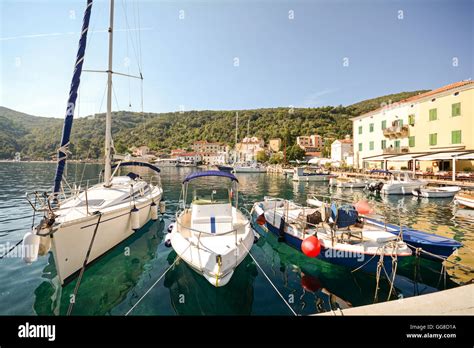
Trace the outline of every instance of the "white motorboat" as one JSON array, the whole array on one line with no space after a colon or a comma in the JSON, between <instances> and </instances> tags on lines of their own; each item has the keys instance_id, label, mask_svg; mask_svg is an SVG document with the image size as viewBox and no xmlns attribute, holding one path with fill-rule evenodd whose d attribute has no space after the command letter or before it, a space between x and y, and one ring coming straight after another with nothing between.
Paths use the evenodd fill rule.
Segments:
<instances>
[{"instance_id":1,"label":"white motorboat","mask_svg":"<svg viewBox=\"0 0 474 348\"><path fill-rule=\"evenodd\" d=\"M176 167L177 163L178 162L176 158L161 158L159 159L158 159L154 162L156 166L157 166L160 168L165 167L163 168L170 167Z\"/></svg>"},{"instance_id":2,"label":"white motorboat","mask_svg":"<svg viewBox=\"0 0 474 348\"><path fill-rule=\"evenodd\" d=\"M30 195L29 201L35 212L43 212L43 218L23 239L24 260L29 263L36 261L39 255L44 255L52 250L57 273L61 284L68 278L80 270L85 270L86 265L105 253L134 233L151 219L156 220L158 215L158 206L163 193L158 174L156 181L147 182L138 174L131 172L124 176L118 176L119 168L127 166L146 167L159 174L159 168L144 162L127 162L121 161L116 165L112 166L112 152L113 144L111 135L112 117L112 45L114 6L114 1L110 0L109 55L108 65L107 106L105 133L105 168L98 184L83 189L67 182L63 174L65 168L74 112L87 39L87 35L92 5L92 1L88 0L85 12L78 53L68 101L60 148L58 150L58 160L53 193L40 195L36 192ZM66 191L68 187L72 189L69 195Z\"/></svg>"},{"instance_id":3,"label":"white motorboat","mask_svg":"<svg viewBox=\"0 0 474 348\"><path fill-rule=\"evenodd\" d=\"M305 168L301 167L296 167L293 171L293 175L292 179L293 181L302 182L324 181L329 181L329 180L332 176L333 175L327 173L321 172L305 172Z\"/></svg>"},{"instance_id":4,"label":"white motorboat","mask_svg":"<svg viewBox=\"0 0 474 348\"><path fill-rule=\"evenodd\" d=\"M474 210L474 195L473 193L461 192L457 194L456 194L454 199L455 203L469 208L473 208Z\"/></svg>"},{"instance_id":5,"label":"white motorboat","mask_svg":"<svg viewBox=\"0 0 474 348\"><path fill-rule=\"evenodd\" d=\"M189 174L183 182L183 187L181 197L181 209L176 215L176 222L171 231L169 238L171 245L176 252L190 267L203 276L215 287L221 287L228 283L237 267L247 255L254 242L254 236L249 220L238 208L238 193L237 189L238 181L233 174L221 171L204 171ZM217 177L230 179L231 187L227 188L222 192L217 192L215 186L210 188L211 194L207 195L194 191L191 203L187 205L188 186L190 182L201 177Z\"/></svg>"},{"instance_id":6,"label":"white motorboat","mask_svg":"<svg viewBox=\"0 0 474 348\"><path fill-rule=\"evenodd\" d=\"M461 189L459 186L446 186L444 187L422 187L418 189L413 190L412 193L414 196L426 198L450 198L455 196Z\"/></svg>"},{"instance_id":7,"label":"white motorboat","mask_svg":"<svg viewBox=\"0 0 474 348\"><path fill-rule=\"evenodd\" d=\"M240 164L238 163L233 166L233 172L236 173L265 173L267 172L266 168L255 162L250 162L252 163L246 163Z\"/></svg>"},{"instance_id":8,"label":"white motorboat","mask_svg":"<svg viewBox=\"0 0 474 348\"><path fill-rule=\"evenodd\" d=\"M174 166L179 167L197 167L197 163L195 161L191 160L177 160L176 165Z\"/></svg>"},{"instance_id":9,"label":"white motorboat","mask_svg":"<svg viewBox=\"0 0 474 348\"><path fill-rule=\"evenodd\" d=\"M412 194L412 191L426 185L425 181L414 178L414 173L407 171L392 171L391 176L387 182L385 182L381 190L381 194L399 194L403 195L408 194Z\"/></svg>"},{"instance_id":10,"label":"white motorboat","mask_svg":"<svg viewBox=\"0 0 474 348\"><path fill-rule=\"evenodd\" d=\"M331 178L329 182L330 185L339 188L353 188L351 189L358 188L365 188L367 184L364 180L356 178L340 177L336 178Z\"/></svg>"}]
</instances>

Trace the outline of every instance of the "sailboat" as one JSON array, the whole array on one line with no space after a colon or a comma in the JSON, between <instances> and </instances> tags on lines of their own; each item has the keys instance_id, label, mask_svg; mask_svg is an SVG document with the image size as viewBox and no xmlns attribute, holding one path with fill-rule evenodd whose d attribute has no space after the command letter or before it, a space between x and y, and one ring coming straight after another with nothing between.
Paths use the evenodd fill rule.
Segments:
<instances>
[{"instance_id":1,"label":"sailboat","mask_svg":"<svg viewBox=\"0 0 474 348\"><path fill-rule=\"evenodd\" d=\"M82 190L75 185L68 196L63 183L67 183L63 175L66 163L75 107L86 46L89 23L93 1L88 0L84 16L76 62L69 95L61 142L57 156L57 165L53 193L40 195L36 192L28 197L35 212L43 212L43 218L30 232L26 233L23 239L24 260L29 263L36 261L39 255L45 255L51 250L53 254L57 272L61 286L79 270L82 274L87 265L129 237L149 221L158 219L158 204L162 210L163 206L160 202L163 192L159 178L160 169L148 163L123 160L112 166L112 108L113 44L114 0L110 0L110 23L108 33L109 44L108 55L107 105L105 139L105 168L97 184ZM130 172L125 176L118 176L119 168L128 167L145 167L152 170L156 174L149 183L138 174Z\"/></svg>"}]
</instances>

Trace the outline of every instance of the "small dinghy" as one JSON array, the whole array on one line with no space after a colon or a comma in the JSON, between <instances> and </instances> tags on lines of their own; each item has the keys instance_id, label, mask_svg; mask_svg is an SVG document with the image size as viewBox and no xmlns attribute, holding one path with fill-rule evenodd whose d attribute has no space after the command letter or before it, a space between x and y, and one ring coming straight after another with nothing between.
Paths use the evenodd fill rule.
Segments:
<instances>
[{"instance_id":1,"label":"small dinghy","mask_svg":"<svg viewBox=\"0 0 474 348\"><path fill-rule=\"evenodd\" d=\"M378 264L381 259L387 273L392 273L393 260L413 255L410 248L396 236L387 232L382 228L360 223L357 212L353 206L337 207L334 203L330 208L325 206L320 209L301 206L287 200L276 198L265 198L264 201L255 203L252 210L252 219L256 230L263 235L261 230L270 232L276 235L280 241L284 242L302 252L309 257L316 257L327 262L347 267L353 270L360 269L369 273L376 273Z\"/></svg>"},{"instance_id":2,"label":"small dinghy","mask_svg":"<svg viewBox=\"0 0 474 348\"><path fill-rule=\"evenodd\" d=\"M456 194L454 199L455 203L469 208L473 208L474 210L474 194L470 193L462 192L457 194Z\"/></svg>"},{"instance_id":3,"label":"small dinghy","mask_svg":"<svg viewBox=\"0 0 474 348\"><path fill-rule=\"evenodd\" d=\"M247 255L254 242L254 234L251 228L249 219L238 209L238 193L237 189L238 181L233 174L221 171L205 171L201 172L195 172L187 176L183 182L181 197L181 210L176 213L176 222L173 226L169 239L174 250L190 267L203 276L215 287L221 287L228 283L237 267ZM204 177L208 177L230 179L231 186L220 190L213 185L210 189L210 194L206 192L198 192L194 189L191 203L187 206L188 185L191 181Z\"/></svg>"},{"instance_id":4,"label":"small dinghy","mask_svg":"<svg viewBox=\"0 0 474 348\"><path fill-rule=\"evenodd\" d=\"M413 190L412 193L414 196L426 198L450 198L455 196L461 189L459 186L446 186L444 187L422 187L418 189Z\"/></svg>"},{"instance_id":5,"label":"small dinghy","mask_svg":"<svg viewBox=\"0 0 474 348\"><path fill-rule=\"evenodd\" d=\"M442 260L429 254L437 255L442 258L448 258L454 251L462 246L463 244L453 239L426 232L413 229L406 226L402 226L402 233L403 239L411 249L415 250L419 248L429 253L421 253L421 257L434 260ZM366 215L363 215L365 224L375 226L381 228L385 231L393 234L397 236L400 234L400 227L395 225L380 221L376 219L372 218L370 214ZM307 199L307 204L314 207L321 207L324 203L314 197Z\"/></svg>"}]
</instances>

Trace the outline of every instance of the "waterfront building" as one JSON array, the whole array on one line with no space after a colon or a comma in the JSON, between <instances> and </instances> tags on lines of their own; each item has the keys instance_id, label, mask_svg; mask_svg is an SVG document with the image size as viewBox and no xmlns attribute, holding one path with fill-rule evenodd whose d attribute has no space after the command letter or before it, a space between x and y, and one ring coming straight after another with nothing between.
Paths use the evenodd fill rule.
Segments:
<instances>
[{"instance_id":1,"label":"waterfront building","mask_svg":"<svg viewBox=\"0 0 474 348\"><path fill-rule=\"evenodd\" d=\"M453 157L460 156L474 150L474 81L468 80L450 84L431 91L408 98L397 103L386 104L375 110L353 118L353 142L355 167L360 168L410 169L424 171L449 171L453 169ZM472 170L474 164L472 160L466 159L457 161L457 171Z\"/></svg>"},{"instance_id":2,"label":"waterfront building","mask_svg":"<svg viewBox=\"0 0 474 348\"><path fill-rule=\"evenodd\" d=\"M207 140L203 140L201 141L195 141L192 146L193 151L199 153L209 153L213 154L226 151L226 145L222 143L218 142L208 142Z\"/></svg>"},{"instance_id":3,"label":"waterfront building","mask_svg":"<svg viewBox=\"0 0 474 348\"><path fill-rule=\"evenodd\" d=\"M282 142L280 138L274 138L276 139L271 139L270 138L268 148L269 146L270 151L275 152L279 152L281 147Z\"/></svg>"},{"instance_id":4,"label":"waterfront building","mask_svg":"<svg viewBox=\"0 0 474 348\"><path fill-rule=\"evenodd\" d=\"M353 141L348 134L344 139L336 140L331 144L331 160L334 162L344 163L348 165L352 165L353 159Z\"/></svg>"},{"instance_id":5,"label":"waterfront building","mask_svg":"<svg viewBox=\"0 0 474 348\"><path fill-rule=\"evenodd\" d=\"M237 162L251 162L256 161L257 153L260 151L264 150L264 140L256 137L245 137L241 142L237 143L236 147L237 157Z\"/></svg>"},{"instance_id":6,"label":"waterfront building","mask_svg":"<svg viewBox=\"0 0 474 348\"><path fill-rule=\"evenodd\" d=\"M319 152L323 150L324 146L324 142L323 138L319 135L315 134L316 135L304 136L298 136L296 140L298 146L299 145L306 152Z\"/></svg>"}]
</instances>

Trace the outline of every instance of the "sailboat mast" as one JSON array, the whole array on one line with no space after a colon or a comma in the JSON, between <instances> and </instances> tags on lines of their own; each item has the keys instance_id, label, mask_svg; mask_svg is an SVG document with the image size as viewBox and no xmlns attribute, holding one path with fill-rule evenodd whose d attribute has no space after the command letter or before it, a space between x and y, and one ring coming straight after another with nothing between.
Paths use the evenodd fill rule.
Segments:
<instances>
[{"instance_id":1,"label":"sailboat mast","mask_svg":"<svg viewBox=\"0 0 474 348\"><path fill-rule=\"evenodd\" d=\"M238 136L238 112L236 112L236 122L235 139L235 148L234 161L234 165L237 161L237 152Z\"/></svg>"},{"instance_id":2,"label":"sailboat mast","mask_svg":"<svg viewBox=\"0 0 474 348\"><path fill-rule=\"evenodd\" d=\"M112 139L111 128L112 118L111 114L112 110L112 73L113 42L113 34L114 12L114 0L110 0L110 23L108 31L109 33L109 40L108 63L108 68L107 72L108 76L107 87L107 107L106 120L105 143L105 159L104 182L104 186L109 187L111 184L111 160L111 151Z\"/></svg>"}]
</instances>

